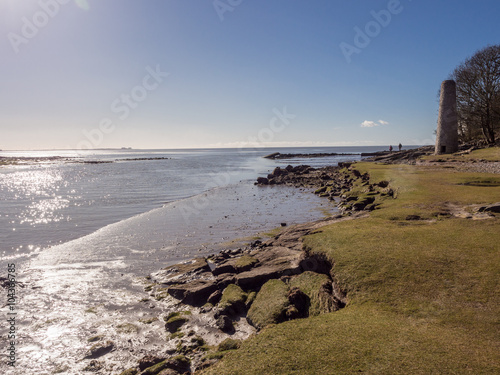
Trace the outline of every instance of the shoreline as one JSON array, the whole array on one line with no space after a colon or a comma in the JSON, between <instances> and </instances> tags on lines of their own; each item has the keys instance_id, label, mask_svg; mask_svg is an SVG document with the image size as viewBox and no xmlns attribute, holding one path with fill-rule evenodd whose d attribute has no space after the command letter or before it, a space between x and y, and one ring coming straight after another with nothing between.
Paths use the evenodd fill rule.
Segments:
<instances>
[{"instance_id":1,"label":"shoreline","mask_svg":"<svg viewBox=\"0 0 500 375\"><path fill-rule=\"evenodd\" d=\"M172 356L183 355L183 361L190 363L189 371L198 371L216 363L218 354L206 356L205 351L209 347L223 348L229 339L235 345L258 332L268 324L331 312L343 308L347 302L345 293L337 284L328 261L310 254L303 248L302 237L329 225L366 216L376 205L366 208L362 204L355 205L354 193L347 198L346 194L352 192L354 185L370 186L374 196L382 194L374 191L377 187L366 184L367 176L350 169L351 163L341 163L339 167L313 168L306 166L284 169L277 167L268 177L272 185L288 185L297 188L306 188L331 201L338 197L338 205L343 214L308 223L282 227L278 234L263 242L258 240L243 248L223 250L214 256L194 259L170 266L152 274L145 289L151 297L177 300L178 305L174 312L164 317L166 331L170 333L176 349ZM275 317L260 318L262 311L267 309L264 302L258 301L260 291L271 283L281 283L281 286L297 283L310 290L306 294L297 287L287 290L281 310L275 312ZM148 365L174 369L177 365L169 362L173 357L147 357ZM136 369L145 370L143 360ZM121 374L132 374L135 370L131 368Z\"/></svg>"},{"instance_id":2,"label":"shoreline","mask_svg":"<svg viewBox=\"0 0 500 375\"><path fill-rule=\"evenodd\" d=\"M153 272L149 280L140 282L147 291L143 303L145 307L155 305L164 307L142 316L143 324L151 325L150 331L172 335L168 345L158 349L156 359L146 352L137 364L121 374L138 374L150 367L157 366L173 370L172 374L191 373L213 365L233 349L240 346L247 337L255 337L257 319L247 320L248 310L258 297L257 290L270 281L277 280L291 287L283 288L283 284L275 285L283 290L281 295L283 306L274 323L279 326L281 321L298 322L307 314L313 315L323 308L336 310L349 303L350 294L341 283L337 282L331 259L319 258L309 252L309 245L304 247L304 235L320 232L331 224L339 225L352 219L366 219L372 211L378 214L379 205L397 200L397 189L392 190L390 183L376 175L374 180L362 170L356 172L351 163L345 163L336 168L311 168L306 166L277 168L266 177L268 185L287 185L302 189L314 190L317 195L337 203L344 215L328 219L291 226L283 226L277 235L265 241L255 241L249 245L238 248L230 247L212 256L205 257L201 264L188 261ZM89 351L84 363L99 374L109 374L106 354L115 352L119 345L106 335L88 345ZM255 272L273 260L273 256L295 266L283 268L283 263L279 262L279 269L261 274ZM439 167L444 163L426 159L421 163L416 163L418 167ZM463 208L448 207L451 217L461 217L465 212ZM415 218L406 218L405 226L411 223L424 223L428 220L415 214ZM191 306L181 302L199 301L212 300L212 305ZM492 217L486 212L466 217L486 219ZM252 289L249 284L255 276L262 277ZM292 284L298 285L299 292L290 293ZM221 328L230 330L230 322L235 331L224 332ZM193 280L197 283L197 287L188 287ZM215 280L216 290L208 285ZM309 304L307 312L304 306L304 300ZM113 374L119 362L114 361ZM131 339L136 340L134 333L129 335ZM312 276L304 282L304 275ZM486 163L475 162L476 167ZM446 162L459 164L465 161ZM169 294L168 288L178 298ZM307 289L305 294L299 287ZM174 272L180 266L185 268ZM248 278L248 272L255 273ZM221 307L221 302L229 304ZM323 297L318 299L319 291ZM254 311L253 316L261 314ZM301 281L290 281L297 278Z\"/></svg>"},{"instance_id":3,"label":"shoreline","mask_svg":"<svg viewBox=\"0 0 500 375\"><path fill-rule=\"evenodd\" d=\"M370 176L351 168L351 163L341 163L338 168L313 168L306 166L277 168L265 178L261 176L256 183L262 186L280 184L317 189L314 193L332 200L339 198L339 206L344 214L332 218L286 228L273 238L263 242L257 241L251 244L250 249L226 250L211 258L193 260L192 266L173 265L153 275L151 289L153 294L162 291L172 295L184 304L198 306L202 314L208 314L209 318L204 323L214 326L223 332L235 335L230 343L230 349L238 348L242 330L234 330L233 323L242 326L242 317L258 331L270 323L277 324L281 322L309 316L309 311L304 310L304 300L311 299L312 295L306 295L299 289L288 289L282 311L269 322L259 317L258 308L252 307L259 304L258 297L271 282L293 285L293 279L310 272L329 277L329 281L320 285L320 290L329 295L326 312L336 311L346 306L348 295L337 283L332 266L326 258L312 256L301 241L305 236L331 224L353 219L367 217L369 211L376 210L384 199L395 199L396 195L388 181L370 182ZM204 345L191 345L181 339L183 334L179 334L176 354L183 354L185 363L190 363L183 370L196 373L217 363L224 353L224 344L228 345L228 338L223 342L201 336L196 339ZM188 317L171 316L166 319L166 329L176 335L186 327L193 331ZM176 367L167 358L154 358L156 368L172 369ZM285 261L289 268L283 268L283 254L275 249L284 249L299 252ZM217 347L215 354L205 356L197 352L207 347ZM272 271L258 272L259 267L268 268L277 260L280 266ZM267 253L265 260L259 258L260 252ZM134 369L130 369L122 375L134 373ZM247 329L247 338L254 333ZM409 160L404 153L401 160ZM409 217L405 220L417 220ZM263 304L260 309L266 309Z\"/></svg>"}]
</instances>

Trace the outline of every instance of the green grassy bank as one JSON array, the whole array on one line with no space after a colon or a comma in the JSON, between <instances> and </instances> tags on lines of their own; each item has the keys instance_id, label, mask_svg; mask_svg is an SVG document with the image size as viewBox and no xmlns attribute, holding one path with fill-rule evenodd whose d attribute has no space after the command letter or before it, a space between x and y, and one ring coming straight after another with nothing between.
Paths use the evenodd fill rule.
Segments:
<instances>
[{"instance_id":1,"label":"green grassy bank","mask_svg":"<svg viewBox=\"0 0 500 375\"><path fill-rule=\"evenodd\" d=\"M287 322L265 328L256 336L242 343L240 349L228 352L218 364L206 370L202 374L315 374L500 374L500 215L486 220L476 220L453 217L450 213L457 208L472 212L475 204L500 202L500 175L457 173L453 169L425 166L389 165L358 163L355 168L370 174L370 183L386 180L395 192L395 198L389 197L383 200L379 210L374 211L366 218L336 223L305 239L305 245L313 252L326 254L333 264L333 272L339 285L347 294L348 302L345 308L337 312ZM419 216L421 220L407 220L409 215Z\"/></svg>"}]
</instances>

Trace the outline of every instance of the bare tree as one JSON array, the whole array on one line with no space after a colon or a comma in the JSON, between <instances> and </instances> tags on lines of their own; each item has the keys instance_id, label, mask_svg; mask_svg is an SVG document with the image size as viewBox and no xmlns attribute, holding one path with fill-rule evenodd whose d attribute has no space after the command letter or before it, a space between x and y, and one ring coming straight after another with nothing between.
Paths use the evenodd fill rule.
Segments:
<instances>
[{"instance_id":1,"label":"bare tree","mask_svg":"<svg viewBox=\"0 0 500 375\"><path fill-rule=\"evenodd\" d=\"M455 80L457 84L457 109L459 124L459 131L463 140L471 140L480 138L481 134L489 144L495 143L495 130L500 128L500 45L494 46L489 46L477 52L457 67L451 75L451 79Z\"/></svg>"}]
</instances>

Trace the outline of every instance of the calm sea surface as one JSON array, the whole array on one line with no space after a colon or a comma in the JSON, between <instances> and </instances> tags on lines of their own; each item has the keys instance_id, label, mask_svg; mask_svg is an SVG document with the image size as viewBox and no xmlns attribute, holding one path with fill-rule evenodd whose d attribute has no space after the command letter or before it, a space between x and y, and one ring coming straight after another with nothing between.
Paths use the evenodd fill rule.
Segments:
<instances>
[{"instance_id":1,"label":"calm sea surface","mask_svg":"<svg viewBox=\"0 0 500 375\"><path fill-rule=\"evenodd\" d=\"M307 148L251 150L217 149L179 150L149 150L55 151L0 152L0 156L47 157L51 156L76 157L78 161L114 161L110 163L91 164L56 161L26 165L0 167L0 256L10 258L36 253L48 247L75 239L91 233L105 226L178 200L188 198L212 189L237 184L243 181L253 181L260 175L265 175L277 165L289 164L296 165L304 163L315 166L334 164L340 160L360 159L356 156L333 157L316 159L273 161L261 157L276 151L283 153L304 153L323 152L356 153L374 151L381 148L362 147L358 148ZM125 160L141 158L170 158L165 160Z\"/></svg>"}]
</instances>

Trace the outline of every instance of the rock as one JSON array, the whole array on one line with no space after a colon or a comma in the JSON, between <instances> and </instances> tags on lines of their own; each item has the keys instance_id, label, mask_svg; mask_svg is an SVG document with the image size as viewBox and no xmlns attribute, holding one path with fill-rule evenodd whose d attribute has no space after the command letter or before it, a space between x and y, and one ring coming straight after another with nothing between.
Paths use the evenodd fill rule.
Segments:
<instances>
[{"instance_id":1,"label":"rock","mask_svg":"<svg viewBox=\"0 0 500 375\"><path fill-rule=\"evenodd\" d=\"M169 368L165 369L158 373L158 375L179 375L179 372L176 371L172 369L167 369Z\"/></svg>"},{"instance_id":2,"label":"rock","mask_svg":"<svg viewBox=\"0 0 500 375\"><path fill-rule=\"evenodd\" d=\"M272 173L272 174L274 177L278 177L284 174L288 173L288 171L284 170L279 167L276 167Z\"/></svg>"},{"instance_id":3,"label":"rock","mask_svg":"<svg viewBox=\"0 0 500 375\"><path fill-rule=\"evenodd\" d=\"M138 368L142 371L149 367L153 366L165 360L165 358L161 358L151 355L147 355L142 358L139 361Z\"/></svg>"},{"instance_id":4,"label":"rock","mask_svg":"<svg viewBox=\"0 0 500 375\"><path fill-rule=\"evenodd\" d=\"M323 187L317 189L314 193L316 194L320 194L326 192L328 188L327 186L323 186Z\"/></svg>"},{"instance_id":5,"label":"rock","mask_svg":"<svg viewBox=\"0 0 500 375\"><path fill-rule=\"evenodd\" d=\"M216 323L216 327L220 329L222 331L226 333L230 333L234 331L234 327L231 319L226 315L221 315L217 318Z\"/></svg>"},{"instance_id":6,"label":"rock","mask_svg":"<svg viewBox=\"0 0 500 375\"><path fill-rule=\"evenodd\" d=\"M108 340L109 341L107 341L103 343L98 343L92 346L89 350L84 358L86 359L91 358L97 358L109 353L113 350L115 346L113 342Z\"/></svg>"},{"instance_id":7,"label":"rock","mask_svg":"<svg viewBox=\"0 0 500 375\"><path fill-rule=\"evenodd\" d=\"M478 209L478 212L487 212L496 213L500 213L500 202L496 202L498 203L490 204L492 205L483 206Z\"/></svg>"},{"instance_id":8,"label":"rock","mask_svg":"<svg viewBox=\"0 0 500 375\"><path fill-rule=\"evenodd\" d=\"M269 183L269 179L264 177L258 177L257 180L257 184L266 185L270 184Z\"/></svg>"},{"instance_id":9,"label":"rock","mask_svg":"<svg viewBox=\"0 0 500 375\"><path fill-rule=\"evenodd\" d=\"M215 277L210 273L211 280L195 280L189 283L172 286L168 287L168 293L177 299L186 304L193 306L200 306L204 305L207 301L209 296L218 289Z\"/></svg>"},{"instance_id":10,"label":"rock","mask_svg":"<svg viewBox=\"0 0 500 375\"><path fill-rule=\"evenodd\" d=\"M375 210L378 206L377 204L371 203L373 204L369 204L365 206L364 210L367 211L371 211Z\"/></svg>"},{"instance_id":11,"label":"rock","mask_svg":"<svg viewBox=\"0 0 500 375\"><path fill-rule=\"evenodd\" d=\"M222 296L222 292L219 290L217 290L211 294L208 298L207 302L213 305L216 305L220 300Z\"/></svg>"},{"instance_id":12,"label":"rock","mask_svg":"<svg viewBox=\"0 0 500 375\"><path fill-rule=\"evenodd\" d=\"M361 201L362 202L355 202L352 206L352 210L355 211L360 211L364 210L367 204L366 203Z\"/></svg>"},{"instance_id":13,"label":"rock","mask_svg":"<svg viewBox=\"0 0 500 375\"><path fill-rule=\"evenodd\" d=\"M408 215L405 220L410 221L415 221L423 219L418 215Z\"/></svg>"},{"instance_id":14,"label":"rock","mask_svg":"<svg viewBox=\"0 0 500 375\"><path fill-rule=\"evenodd\" d=\"M165 326L166 330L170 332L170 333L174 333L178 331L188 320L188 318L181 316L175 315L166 321Z\"/></svg>"},{"instance_id":15,"label":"rock","mask_svg":"<svg viewBox=\"0 0 500 375\"><path fill-rule=\"evenodd\" d=\"M221 315L235 316L245 312L246 308L245 302L247 298L247 294L238 286L234 284L229 284L224 290L219 306Z\"/></svg>"},{"instance_id":16,"label":"rock","mask_svg":"<svg viewBox=\"0 0 500 375\"><path fill-rule=\"evenodd\" d=\"M85 367L83 369L84 372L97 372L103 368L104 366L102 362L95 360L91 360L89 364Z\"/></svg>"},{"instance_id":17,"label":"rock","mask_svg":"<svg viewBox=\"0 0 500 375\"><path fill-rule=\"evenodd\" d=\"M236 276L236 283L241 287L248 290L255 290L259 288L270 279L278 279L282 276L287 275L296 274L300 272L298 261L289 261L284 258L276 260L273 264L261 266L255 268L249 271L241 273Z\"/></svg>"},{"instance_id":18,"label":"rock","mask_svg":"<svg viewBox=\"0 0 500 375\"><path fill-rule=\"evenodd\" d=\"M162 284L170 285L171 284L179 284L190 283L191 281L206 277L210 278L211 274L210 271L210 267L205 258L198 258L187 262L186 262L170 266L151 275L152 281Z\"/></svg>"},{"instance_id":19,"label":"rock","mask_svg":"<svg viewBox=\"0 0 500 375\"><path fill-rule=\"evenodd\" d=\"M263 157L269 159L274 159L278 158L280 154L279 152L275 152L275 153L270 154L266 156Z\"/></svg>"},{"instance_id":20,"label":"rock","mask_svg":"<svg viewBox=\"0 0 500 375\"><path fill-rule=\"evenodd\" d=\"M231 263L231 260L226 262L218 264L212 271L212 275L216 276L227 273L235 273L236 269L234 265L234 259Z\"/></svg>"},{"instance_id":21,"label":"rock","mask_svg":"<svg viewBox=\"0 0 500 375\"><path fill-rule=\"evenodd\" d=\"M174 374L178 373L183 374L190 371L190 360L182 354L177 356L161 362L155 365L144 370L140 375L156 375L160 374L166 370L173 370L174 372L170 371L165 374Z\"/></svg>"}]
</instances>

